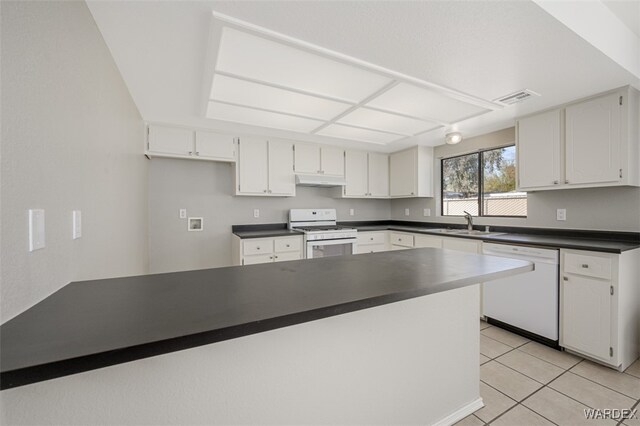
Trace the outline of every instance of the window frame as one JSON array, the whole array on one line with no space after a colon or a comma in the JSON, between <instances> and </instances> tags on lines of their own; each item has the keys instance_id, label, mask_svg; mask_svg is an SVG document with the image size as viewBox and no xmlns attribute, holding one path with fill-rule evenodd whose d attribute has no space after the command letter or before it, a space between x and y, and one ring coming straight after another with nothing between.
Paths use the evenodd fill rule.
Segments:
<instances>
[{"instance_id":1,"label":"window frame","mask_svg":"<svg viewBox=\"0 0 640 426\"><path fill-rule=\"evenodd\" d=\"M520 219L528 217L528 207L527 210L527 215L486 215L483 210L484 192L484 170L483 163L484 153L488 151L492 151L512 147L517 149L515 143L507 145L483 149L456 155L440 158L440 217L465 217L462 215L444 214L444 161L465 156L478 154L478 215L473 217L506 218L518 218ZM523 193L527 191L519 191Z\"/></svg>"}]
</instances>

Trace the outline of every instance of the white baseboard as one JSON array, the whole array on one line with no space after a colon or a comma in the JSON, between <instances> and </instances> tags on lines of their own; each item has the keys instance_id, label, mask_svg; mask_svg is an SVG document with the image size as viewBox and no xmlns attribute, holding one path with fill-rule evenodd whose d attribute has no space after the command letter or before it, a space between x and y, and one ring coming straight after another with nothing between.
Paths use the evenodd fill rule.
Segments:
<instances>
[{"instance_id":1,"label":"white baseboard","mask_svg":"<svg viewBox=\"0 0 640 426\"><path fill-rule=\"evenodd\" d=\"M483 400L480 396L479 398L466 405L455 411L449 415L444 418L433 424L433 426L448 426L452 425L473 413L484 406Z\"/></svg>"}]
</instances>

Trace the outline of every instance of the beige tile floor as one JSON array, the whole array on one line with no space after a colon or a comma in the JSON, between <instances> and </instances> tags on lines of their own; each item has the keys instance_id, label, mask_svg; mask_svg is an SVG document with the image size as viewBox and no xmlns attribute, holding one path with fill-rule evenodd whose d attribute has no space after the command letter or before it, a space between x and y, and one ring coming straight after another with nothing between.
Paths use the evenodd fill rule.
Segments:
<instances>
[{"instance_id":1,"label":"beige tile floor","mask_svg":"<svg viewBox=\"0 0 640 426\"><path fill-rule=\"evenodd\" d=\"M481 321L480 326L480 392L486 406L456 424L460 426L489 425L505 426L568 425L615 425L629 426L640 425L640 418L615 421L607 419L585 419L584 409L640 409L640 360L636 361L623 374L568 353L555 350Z\"/></svg>"}]
</instances>

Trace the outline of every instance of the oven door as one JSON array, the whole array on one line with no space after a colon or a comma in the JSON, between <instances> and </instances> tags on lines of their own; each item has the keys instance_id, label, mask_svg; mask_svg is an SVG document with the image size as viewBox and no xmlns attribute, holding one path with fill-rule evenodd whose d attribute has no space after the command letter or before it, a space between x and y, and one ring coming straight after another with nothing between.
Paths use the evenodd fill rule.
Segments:
<instances>
[{"instance_id":1,"label":"oven door","mask_svg":"<svg viewBox=\"0 0 640 426\"><path fill-rule=\"evenodd\" d=\"M306 242L306 259L334 256L350 255L355 253L356 238L351 239L341 239L331 240L309 241Z\"/></svg>"}]
</instances>

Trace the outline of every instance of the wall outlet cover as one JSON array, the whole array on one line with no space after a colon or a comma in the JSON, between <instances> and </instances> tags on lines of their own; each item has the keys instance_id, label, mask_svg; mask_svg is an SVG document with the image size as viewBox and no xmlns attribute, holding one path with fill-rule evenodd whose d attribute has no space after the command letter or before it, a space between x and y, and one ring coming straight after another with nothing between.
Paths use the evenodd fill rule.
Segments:
<instances>
[{"instance_id":1,"label":"wall outlet cover","mask_svg":"<svg viewBox=\"0 0 640 426\"><path fill-rule=\"evenodd\" d=\"M351 208L350 210L349 208L349 214L350 216L354 216L355 214L355 209Z\"/></svg>"},{"instance_id":2,"label":"wall outlet cover","mask_svg":"<svg viewBox=\"0 0 640 426\"><path fill-rule=\"evenodd\" d=\"M423 216L425 216L426 217L431 215L431 211L430 208L427 208L423 209Z\"/></svg>"},{"instance_id":3,"label":"wall outlet cover","mask_svg":"<svg viewBox=\"0 0 640 426\"><path fill-rule=\"evenodd\" d=\"M28 211L29 221L29 251L31 252L45 247L45 211L42 209L31 209Z\"/></svg>"},{"instance_id":4,"label":"wall outlet cover","mask_svg":"<svg viewBox=\"0 0 640 426\"><path fill-rule=\"evenodd\" d=\"M255 218L259 218L260 214L260 210L258 209L254 209L253 212L253 217Z\"/></svg>"},{"instance_id":5,"label":"wall outlet cover","mask_svg":"<svg viewBox=\"0 0 640 426\"><path fill-rule=\"evenodd\" d=\"M72 238L74 239L78 239L82 237L82 212L79 210L75 210L73 211L72 212L72 223L73 221L72 230Z\"/></svg>"},{"instance_id":6,"label":"wall outlet cover","mask_svg":"<svg viewBox=\"0 0 640 426\"><path fill-rule=\"evenodd\" d=\"M406 215L404 216L409 216L410 214L410 210L409 208L405 208L404 214Z\"/></svg>"},{"instance_id":7,"label":"wall outlet cover","mask_svg":"<svg viewBox=\"0 0 640 426\"><path fill-rule=\"evenodd\" d=\"M187 210L185 209L180 209L179 212L179 216L182 220L183 219L187 218Z\"/></svg>"},{"instance_id":8,"label":"wall outlet cover","mask_svg":"<svg viewBox=\"0 0 640 426\"><path fill-rule=\"evenodd\" d=\"M557 221L566 221L566 209L557 209L557 218L556 216Z\"/></svg>"}]
</instances>

